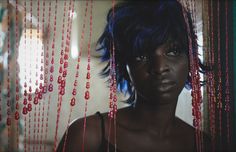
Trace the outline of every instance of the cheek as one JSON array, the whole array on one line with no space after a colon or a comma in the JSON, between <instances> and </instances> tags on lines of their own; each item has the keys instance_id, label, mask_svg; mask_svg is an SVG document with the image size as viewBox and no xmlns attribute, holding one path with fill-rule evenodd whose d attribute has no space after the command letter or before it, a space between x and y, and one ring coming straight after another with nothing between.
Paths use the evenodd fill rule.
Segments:
<instances>
[{"instance_id":1,"label":"cheek","mask_svg":"<svg viewBox=\"0 0 236 152\"><path fill-rule=\"evenodd\" d=\"M182 83L180 84L184 85L187 79L188 73L189 73L189 69L187 59L186 62L180 62L182 63L178 64L178 67L175 72L176 74L177 79L178 77L179 83Z\"/></svg>"}]
</instances>

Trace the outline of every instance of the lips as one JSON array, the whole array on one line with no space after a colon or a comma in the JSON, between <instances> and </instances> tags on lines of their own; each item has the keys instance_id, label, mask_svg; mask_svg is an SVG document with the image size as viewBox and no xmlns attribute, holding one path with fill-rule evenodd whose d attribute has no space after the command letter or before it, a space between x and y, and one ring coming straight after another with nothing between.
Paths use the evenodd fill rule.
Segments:
<instances>
[{"instance_id":1,"label":"lips","mask_svg":"<svg viewBox=\"0 0 236 152\"><path fill-rule=\"evenodd\" d=\"M155 90L159 92L167 92L173 90L176 84L175 83L175 82L168 80L164 79L166 80L156 81L154 81L153 84L154 91Z\"/></svg>"}]
</instances>

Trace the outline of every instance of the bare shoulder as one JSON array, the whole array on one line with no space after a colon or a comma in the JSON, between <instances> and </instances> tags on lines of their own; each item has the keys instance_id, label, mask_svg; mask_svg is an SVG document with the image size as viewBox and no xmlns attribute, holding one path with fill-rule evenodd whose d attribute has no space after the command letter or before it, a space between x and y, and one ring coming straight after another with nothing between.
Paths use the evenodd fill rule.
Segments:
<instances>
[{"instance_id":1,"label":"bare shoulder","mask_svg":"<svg viewBox=\"0 0 236 152\"><path fill-rule=\"evenodd\" d=\"M177 117L178 121L177 119L178 125L178 129L179 135L183 136L182 137L181 140L186 143L189 143L192 147L193 145L194 149L196 148L195 139L196 129L192 126L182 120L178 118ZM211 139L209 134L203 131L201 131L202 136L203 138L203 142L202 140L204 150L202 151L210 151L211 149Z\"/></svg>"},{"instance_id":2,"label":"bare shoulder","mask_svg":"<svg viewBox=\"0 0 236 152\"><path fill-rule=\"evenodd\" d=\"M87 151L96 151L98 150L101 143L102 134L101 131L101 120L98 115L93 115L86 118L86 120L82 118L74 120L69 126L69 127L65 132L62 139L59 144L57 150L57 152L59 152L63 151L63 147L66 149L64 150L70 152L73 151L78 151L76 152L82 151L82 146L84 145L84 150ZM84 133L84 125L85 121L86 121L85 134Z\"/></svg>"}]
</instances>

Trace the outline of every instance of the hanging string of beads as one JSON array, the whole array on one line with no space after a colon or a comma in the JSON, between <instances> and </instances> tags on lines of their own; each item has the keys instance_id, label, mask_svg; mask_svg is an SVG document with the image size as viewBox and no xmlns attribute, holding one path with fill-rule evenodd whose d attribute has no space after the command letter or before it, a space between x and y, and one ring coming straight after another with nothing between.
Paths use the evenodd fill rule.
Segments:
<instances>
[{"instance_id":1,"label":"hanging string of beads","mask_svg":"<svg viewBox=\"0 0 236 152\"><path fill-rule=\"evenodd\" d=\"M26 127L27 129L26 125L27 127L27 120L26 115L28 111L27 110L26 103L27 105L27 77L26 66L26 62L24 64L24 93L23 106L24 104L23 108L22 113L24 117L24 152L27 152L27 142L26 144L27 139L26 132L27 132ZM26 58L26 5L27 7L26 2L26 0L24 2L24 24L23 22L24 26L24 51L25 57L24 61L27 61Z\"/></svg>"},{"instance_id":2,"label":"hanging string of beads","mask_svg":"<svg viewBox=\"0 0 236 152\"><path fill-rule=\"evenodd\" d=\"M39 52L39 1L37 0L37 32L36 37L37 35L36 46L36 61L35 70L36 68L35 74L36 80L35 85L37 89L38 87L38 82L39 84L38 80L39 80L38 76L38 72L39 66L38 68L39 55L38 50ZM33 151L37 151L37 146L38 142L36 138L37 138L38 134L37 136L37 113L40 113L40 109L39 110L38 112L37 110L38 106L39 108L41 107L38 105L34 105L34 120L33 125L34 123L33 130ZM35 96L39 93L34 93L35 95ZM41 92L41 89L40 90L39 92ZM41 86L39 87L41 88Z\"/></svg>"},{"instance_id":3,"label":"hanging string of beads","mask_svg":"<svg viewBox=\"0 0 236 152\"><path fill-rule=\"evenodd\" d=\"M228 1L226 0L225 3L225 20L226 26L225 24L226 36L225 34L226 38L225 42L226 46L226 50L225 52L226 58L226 62L225 69L226 69L225 73L226 77L225 90L225 105L226 117L227 133L227 139L228 149L230 149L231 138L230 125L230 93L229 89L230 91L229 80L229 57L228 59L229 55L229 42L228 38L229 40L228 27Z\"/></svg>"},{"instance_id":4,"label":"hanging string of beads","mask_svg":"<svg viewBox=\"0 0 236 152\"><path fill-rule=\"evenodd\" d=\"M62 63L60 68L61 68L63 63L63 68L62 68L63 73L62 73L61 82L60 81L57 82L60 82L58 86L59 86L58 102L57 105L57 112L56 127L54 141L54 151L56 151L57 141L59 122L60 118L60 114L62 102L62 98L64 95L65 94L66 80L67 72L69 55L70 41L70 33L71 35L70 29L72 22L72 18L70 18L70 13L74 11L74 8L72 9L72 4L74 6L74 2L72 3L72 0L70 0L69 7L68 15L67 20L67 30L65 42L66 42L65 48L65 52L64 53L62 49L61 54L60 61L63 61L59 63ZM59 78L61 75L61 74L59 74L58 79L59 81ZM63 38L61 39L64 39L64 35L63 33ZM62 43L62 46L64 46L64 43ZM60 73L60 69L59 68L59 73ZM65 14L64 12L64 16L65 18ZM67 4L65 3L64 3L65 5Z\"/></svg>"},{"instance_id":5,"label":"hanging string of beads","mask_svg":"<svg viewBox=\"0 0 236 152\"><path fill-rule=\"evenodd\" d=\"M213 151L215 149L216 135L216 126L215 122L216 118L215 116L216 112L216 108L215 104L216 100L215 95L215 79L214 72L212 71L208 71L207 74L207 89L208 99L209 105L208 105L210 117L210 129L212 140L212 147ZM211 26L209 22L208 24L208 28L210 33L209 40L209 45L210 45L208 57L209 63L208 65L212 68L214 66L215 62L215 58L214 49L215 51L214 42L214 35L215 35L214 31L215 27L213 23L214 23L213 13L213 9L211 9L213 5L213 3L211 0L208 10L209 10L210 18L208 18L208 21L211 22Z\"/></svg>"},{"instance_id":6,"label":"hanging string of beads","mask_svg":"<svg viewBox=\"0 0 236 152\"><path fill-rule=\"evenodd\" d=\"M218 0L217 3L217 34L218 32L217 38L218 36L217 41L217 45L218 43L217 50L217 56L218 54L217 59L218 70L217 77L218 75L217 91L217 109L219 114L218 118L219 126L218 124L219 128L219 132L220 140L222 140L222 81L221 77L222 79L221 61L220 46L221 48L220 42L221 44L220 37L221 35L220 34L221 30L220 32L220 1ZM223 141L219 142L222 143L222 142Z\"/></svg>"},{"instance_id":7,"label":"hanging string of beads","mask_svg":"<svg viewBox=\"0 0 236 152\"><path fill-rule=\"evenodd\" d=\"M10 85L11 81L10 80L10 57L11 53L10 48L11 50L10 43L10 7L9 9L10 5L9 0L7 1L8 13L7 18L8 32L7 47L8 51L7 49L8 54L7 59L7 117L6 121L7 129L7 138L8 136L7 145L9 151L10 148L10 143L11 127L11 106L10 102L11 104Z\"/></svg>"},{"instance_id":8,"label":"hanging string of beads","mask_svg":"<svg viewBox=\"0 0 236 152\"><path fill-rule=\"evenodd\" d=\"M45 71L44 84L44 88L49 90L48 81L49 70L48 72L49 64L49 38L47 38L46 47L46 52L45 67ZM50 106L51 98L51 94L49 91L49 94L47 106L47 112L46 116L45 129L44 139L42 140L46 141L47 140L48 128L48 122L49 116ZM48 10L48 19L47 23L48 22L47 26L48 36L50 35L50 27L51 11L51 1L49 1ZM44 143L43 151L45 152L46 151L46 147Z\"/></svg>"},{"instance_id":9,"label":"hanging string of beads","mask_svg":"<svg viewBox=\"0 0 236 152\"><path fill-rule=\"evenodd\" d=\"M28 151L31 151L31 145L30 147L31 143L31 119L32 103L31 105L32 97L32 79L31 81L32 77L32 67L31 62L32 64L32 60L30 57L29 62L30 62L29 65L30 69L29 70L29 80L28 101L27 107L28 113L28 140L27 138L28 142ZM33 14L32 12L33 4L32 0L30 0L30 43L29 45L30 51L26 53L29 53L29 56L31 56L32 44L32 31L33 21L32 23Z\"/></svg>"},{"instance_id":10,"label":"hanging string of beads","mask_svg":"<svg viewBox=\"0 0 236 152\"><path fill-rule=\"evenodd\" d=\"M196 129L195 128L196 134L196 143L197 151L202 151L202 145L201 138L202 140L201 133L201 106L202 100L201 91L200 80L199 67L199 63L197 55L198 54L198 50L193 50L192 40L191 37L188 37L189 45L189 50L190 66L190 70L192 89L191 93L192 99L192 104L193 108L192 109L193 121L193 125ZM184 11L183 15L184 15L186 26L187 24L188 35L192 35L190 33L190 28L188 22L186 11ZM184 8L183 10L185 10Z\"/></svg>"},{"instance_id":11,"label":"hanging string of beads","mask_svg":"<svg viewBox=\"0 0 236 152\"><path fill-rule=\"evenodd\" d=\"M91 59L91 45L92 33L93 19L92 15L93 11L93 0L90 0L90 12L89 29L89 35L88 46L87 50L88 48L87 54L88 52L87 56L88 54L87 61L87 68L86 81L87 79L86 84L86 88L84 96L85 102L84 117L83 132L83 136L82 151L84 152L85 142L86 126L86 115L88 107L87 106L88 102L90 98L90 90L89 92L90 87L91 71L90 73L91 69L90 65ZM85 4L88 5L88 3Z\"/></svg>"},{"instance_id":12,"label":"hanging string of beads","mask_svg":"<svg viewBox=\"0 0 236 152\"><path fill-rule=\"evenodd\" d=\"M80 43L79 47L80 46L78 58L77 57L76 72L75 77L73 85L72 93L72 97L70 101L70 107L69 118L68 118L65 136L65 140L63 146L63 152L65 151L65 146L67 142L67 140L69 124L71 120L71 116L74 105L75 107L76 102L76 98L77 92L76 87L78 86L78 82L79 74L80 64L82 52L84 42L85 28L87 18L88 2L87 0L86 2L86 7L84 12L84 16L82 26L82 31L80 39ZM71 27L70 29L72 29Z\"/></svg>"},{"instance_id":13,"label":"hanging string of beads","mask_svg":"<svg viewBox=\"0 0 236 152\"><path fill-rule=\"evenodd\" d=\"M42 151L42 139L43 135L44 131L43 133L44 122L45 104L46 99L45 96L43 96L42 109L41 127L41 132L40 130L39 132L40 128L40 124L38 122L39 126L38 127L38 133L40 132L39 147L39 151ZM43 80L44 76L43 77L44 68L43 70L44 56L44 48L42 45L41 51L42 49L41 60L41 66L40 70L41 72L40 76L40 80ZM44 24L45 20L44 22L45 14L45 0L43 0L43 4L42 9L43 9L42 16L42 38L44 34ZM47 88L45 82L44 83L42 92L44 95L47 91ZM35 101L34 99L34 104L37 105L38 99L37 97ZM39 9L38 11L38 17L39 15ZM41 119L37 120L40 121L40 120ZM36 94L35 97L37 96ZM41 81L40 83L42 83Z\"/></svg>"},{"instance_id":14,"label":"hanging string of beads","mask_svg":"<svg viewBox=\"0 0 236 152\"><path fill-rule=\"evenodd\" d=\"M18 37L19 37L18 20L18 0L16 0L15 13L15 64L16 68L15 73L15 103L16 101L15 106L15 118L16 134L16 149L18 152L19 146L19 121L18 121L20 117L19 110L19 78L18 73L19 75L18 63L18 59L17 61L18 56L18 52L19 42Z\"/></svg>"},{"instance_id":15,"label":"hanging string of beads","mask_svg":"<svg viewBox=\"0 0 236 152\"><path fill-rule=\"evenodd\" d=\"M116 88L117 84L116 83L116 75L115 52L115 46L113 34L112 32L112 41L110 45L111 50L110 53L110 57L109 61L110 65L110 71L109 75L110 75L109 81L110 85L109 100L109 110L108 114L109 120L108 139L108 142L110 142L111 131L112 127L112 122L113 120L114 132L114 139L115 151L116 149L116 121L117 103L117 97L116 93L117 89ZM112 17L114 20L115 14L115 0L112 0ZM108 152L109 150L109 145L107 148Z\"/></svg>"}]
</instances>

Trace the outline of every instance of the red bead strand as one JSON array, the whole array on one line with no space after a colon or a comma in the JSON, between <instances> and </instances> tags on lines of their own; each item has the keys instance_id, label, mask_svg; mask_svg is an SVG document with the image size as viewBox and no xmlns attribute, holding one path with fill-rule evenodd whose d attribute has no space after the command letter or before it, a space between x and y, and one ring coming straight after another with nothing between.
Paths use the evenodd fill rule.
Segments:
<instances>
[{"instance_id":1,"label":"red bead strand","mask_svg":"<svg viewBox=\"0 0 236 152\"><path fill-rule=\"evenodd\" d=\"M26 106L27 102L27 81L26 83L27 79L26 64L26 62L24 64L24 87L23 85L24 89L24 93L23 106L22 112L24 119L24 152L27 152L27 142L26 144L27 138L26 134L27 132L27 117L26 119L27 110ZM26 53L27 55L26 50L26 5L27 7L26 2L26 0L24 2L24 24L23 22L24 26L23 25L24 29L24 51L25 57L24 61L27 61L26 58Z\"/></svg>"},{"instance_id":2,"label":"red bead strand","mask_svg":"<svg viewBox=\"0 0 236 152\"><path fill-rule=\"evenodd\" d=\"M44 88L47 89L48 89L49 93L48 101L47 106L47 112L45 126L46 124L45 129L44 139L42 140L46 141L47 140L48 128L48 123L50 108L51 95L49 90L53 91L52 84L49 84L48 86L48 79L49 71L48 73L49 61L49 39L48 37L46 44L46 52L45 67L45 71L44 84ZM47 30L49 34L50 32L50 26L51 14L52 16L51 11L51 1L49 1L49 5L47 5L48 7L48 17ZM43 147L43 151L45 152L46 150L46 146L44 143Z\"/></svg>"},{"instance_id":3,"label":"red bead strand","mask_svg":"<svg viewBox=\"0 0 236 152\"><path fill-rule=\"evenodd\" d=\"M221 47L220 42L220 35L221 37L220 32L220 4L219 0L217 2L217 27L218 25L217 29L218 33L217 38L218 36L218 40L217 45L218 43L217 50L218 56L217 60L218 66L218 78L217 95L217 101L218 99L217 106L219 114L219 132L220 140L222 140L222 82L221 78L222 78L221 62L220 47Z\"/></svg>"},{"instance_id":4,"label":"red bead strand","mask_svg":"<svg viewBox=\"0 0 236 152\"><path fill-rule=\"evenodd\" d=\"M83 138L82 151L84 151L85 143L86 126L86 115L88 107L87 108L88 102L90 99L90 88L91 70L90 66L91 60L91 43L93 23L93 15L92 17L93 9L93 0L90 0L90 12L89 29L89 35L88 46L87 50L88 48L87 56L88 54L87 63L87 68L86 81L87 79L86 83L86 87L84 88L86 88L84 96L85 102L84 119ZM86 2L86 7L88 4L86 0Z\"/></svg>"},{"instance_id":5,"label":"red bead strand","mask_svg":"<svg viewBox=\"0 0 236 152\"><path fill-rule=\"evenodd\" d=\"M7 146L9 151L10 149L10 143L11 127L11 106L10 102L11 104L10 88L10 82L11 84L10 77L11 77L10 74L10 53L11 55L10 48L11 50L10 43L10 15L8 11L7 19L8 18L7 22L8 28L7 45L8 58L7 59L7 117L6 121L7 129L7 135L8 139L7 140ZM9 10L10 5L9 0L7 0L7 6Z\"/></svg>"},{"instance_id":6,"label":"red bead strand","mask_svg":"<svg viewBox=\"0 0 236 152\"><path fill-rule=\"evenodd\" d=\"M228 149L230 149L231 139L230 121L230 115L231 111L230 106L230 93L229 76L229 42L228 25L228 1L226 0L225 3L225 22L226 38L225 42L226 46L226 63L225 67L226 71L224 72L226 72L226 76L225 91L225 105L226 117L227 133L227 139Z\"/></svg>"},{"instance_id":7,"label":"red bead strand","mask_svg":"<svg viewBox=\"0 0 236 152\"><path fill-rule=\"evenodd\" d=\"M57 142L58 130L59 126L60 114L62 102L62 98L65 93L66 80L68 64L68 56L70 45L70 24L72 21L72 17L70 20L70 14L72 5L72 1L70 0L69 7L67 22L67 30L66 37L65 42L66 40L65 48L64 52L61 47L61 51L60 64L58 80L59 84L58 86L59 92L58 96L57 111L56 127L54 139L54 151L56 151ZM61 46L64 46L64 27L66 7L66 1L64 1L64 11L63 20L62 37ZM63 72L61 77L60 68ZM62 64L64 65L62 68Z\"/></svg>"},{"instance_id":8,"label":"red bead strand","mask_svg":"<svg viewBox=\"0 0 236 152\"><path fill-rule=\"evenodd\" d=\"M85 27L87 13L87 9L88 5L86 5L84 17L83 22L81 37L80 42L80 46L79 44L80 48L79 55L77 59L76 70L75 78L74 80L72 93L72 97L70 101L70 111L66 129L64 145L63 146L63 152L65 151L65 147L67 140L68 130L69 124L71 120L71 116L74 105L75 107L76 101L76 97L77 93L76 88L78 85L79 70L81 57L82 53L80 52L82 52L84 39L85 29L86 25ZM86 88L90 87L88 82L86 85ZM72 12L74 12L73 10ZM73 13L72 14L73 16Z\"/></svg>"}]
</instances>

